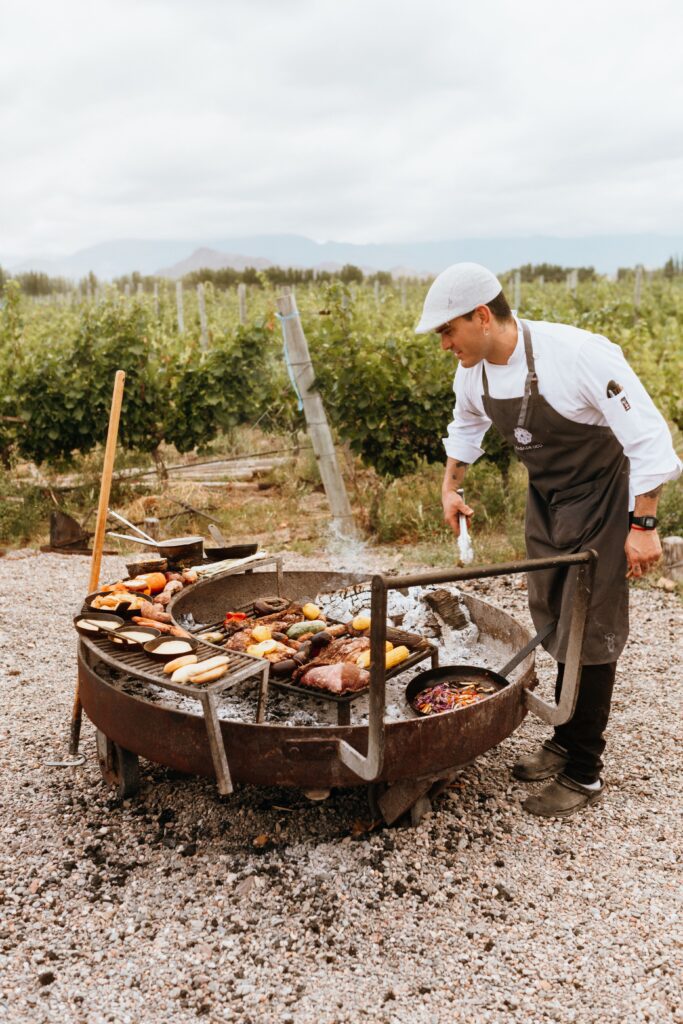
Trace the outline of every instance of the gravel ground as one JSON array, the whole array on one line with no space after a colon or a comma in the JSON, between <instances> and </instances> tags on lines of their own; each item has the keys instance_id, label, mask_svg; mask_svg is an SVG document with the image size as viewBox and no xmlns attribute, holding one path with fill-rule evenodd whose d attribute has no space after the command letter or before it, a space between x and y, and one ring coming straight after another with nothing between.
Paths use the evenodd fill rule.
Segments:
<instances>
[{"instance_id":1,"label":"gravel ground","mask_svg":"<svg viewBox=\"0 0 683 1024\"><path fill-rule=\"evenodd\" d=\"M212 785L144 762L142 793L122 803L103 784L95 760L93 728L84 722L82 769L45 768L42 762L63 752L73 694L76 639L69 620L87 585L88 562L78 557L42 555L0 560L0 621L2 701L2 887L0 891L0 1021L145 1024L196 1020L254 1022L474 1022L681 1022L680 867L681 766L676 747L681 731L681 610L677 597L645 588L632 590L633 636L621 661L610 729L605 799L574 820L541 822L520 810L529 788L509 780L510 764L545 735L541 724L529 717L515 735L468 767L419 827L364 831L368 813L364 790L337 791L323 804L311 804L297 791L243 787L223 803ZM525 619L525 593L498 579L471 588ZM121 562L106 560L102 577L118 576ZM252 844L261 834L270 838L261 853Z\"/></svg>"}]
</instances>

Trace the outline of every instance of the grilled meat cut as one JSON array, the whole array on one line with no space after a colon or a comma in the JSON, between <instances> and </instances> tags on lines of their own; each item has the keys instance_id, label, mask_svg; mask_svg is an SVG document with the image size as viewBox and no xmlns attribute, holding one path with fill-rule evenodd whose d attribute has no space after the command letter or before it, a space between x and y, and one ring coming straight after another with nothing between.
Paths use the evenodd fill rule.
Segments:
<instances>
[{"instance_id":1,"label":"grilled meat cut","mask_svg":"<svg viewBox=\"0 0 683 1024\"><path fill-rule=\"evenodd\" d=\"M355 665L356 660L361 653L370 647L370 640L366 637L342 637L334 640L325 647L317 657L303 666L295 673L294 678L299 678L310 669L330 665L342 663L351 663Z\"/></svg>"},{"instance_id":2,"label":"grilled meat cut","mask_svg":"<svg viewBox=\"0 0 683 1024\"><path fill-rule=\"evenodd\" d=\"M321 689L337 694L362 689L369 685L370 675L368 671L360 668L356 665L348 662L341 662L336 664L313 667L306 666L304 672L299 682L310 687Z\"/></svg>"}]
</instances>

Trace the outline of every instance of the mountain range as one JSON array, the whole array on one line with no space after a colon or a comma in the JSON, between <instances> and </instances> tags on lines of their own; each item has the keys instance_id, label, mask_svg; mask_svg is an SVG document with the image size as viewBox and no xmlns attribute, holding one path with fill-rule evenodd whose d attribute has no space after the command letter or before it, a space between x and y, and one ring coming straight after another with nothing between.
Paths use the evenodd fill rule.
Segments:
<instances>
[{"instance_id":1,"label":"mountain range","mask_svg":"<svg viewBox=\"0 0 683 1024\"><path fill-rule=\"evenodd\" d=\"M328 269L351 263L368 271L383 270L402 276L433 274L454 262L468 260L481 263L498 273L526 263L555 263L566 267L593 266L598 272L605 273L640 263L649 268L661 267L668 258L683 253L683 235L630 234L566 238L547 236L504 238L480 238L398 243L360 244L333 241L319 242L297 235L263 235L212 240L200 239L123 239L105 242L56 258L29 257L8 267L12 273L34 270L74 279L82 278L91 271L104 280L134 272L175 278L196 268L228 266L243 270L245 266L265 267L273 265Z\"/></svg>"}]
</instances>

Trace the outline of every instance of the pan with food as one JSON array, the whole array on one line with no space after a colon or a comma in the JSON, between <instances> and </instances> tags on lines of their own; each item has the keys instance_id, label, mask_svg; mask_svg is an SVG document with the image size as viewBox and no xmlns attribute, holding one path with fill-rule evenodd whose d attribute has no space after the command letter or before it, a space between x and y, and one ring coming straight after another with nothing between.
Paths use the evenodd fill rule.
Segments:
<instances>
[{"instance_id":1,"label":"pan with food","mask_svg":"<svg viewBox=\"0 0 683 1024\"><path fill-rule=\"evenodd\" d=\"M490 697L508 685L508 680L497 672L483 667L464 665L451 665L430 669L417 674L408 684L405 691L406 701L416 714L424 716L457 710Z\"/></svg>"}]
</instances>

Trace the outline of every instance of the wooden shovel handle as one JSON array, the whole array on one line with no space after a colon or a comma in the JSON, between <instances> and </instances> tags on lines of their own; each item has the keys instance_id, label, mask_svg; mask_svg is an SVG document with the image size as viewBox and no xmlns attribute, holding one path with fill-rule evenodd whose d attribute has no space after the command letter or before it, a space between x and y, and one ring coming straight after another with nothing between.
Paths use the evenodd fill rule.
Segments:
<instances>
[{"instance_id":1,"label":"wooden shovel handle","mask_svg":"<svg viewBox=\"0 0 683 1024\"><path fill-rule=\"evenodd\" d=\"M107 520L107 516L116 449L125 380L125 371L117 370L115 377L105 450L95 531L94 535L88 593L94 592L99 584L102 557ZM79 683L77 676L71 723L69 753L74 756L78 753L82 716Z\"/></svg>"}]
</instances>

